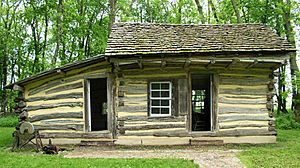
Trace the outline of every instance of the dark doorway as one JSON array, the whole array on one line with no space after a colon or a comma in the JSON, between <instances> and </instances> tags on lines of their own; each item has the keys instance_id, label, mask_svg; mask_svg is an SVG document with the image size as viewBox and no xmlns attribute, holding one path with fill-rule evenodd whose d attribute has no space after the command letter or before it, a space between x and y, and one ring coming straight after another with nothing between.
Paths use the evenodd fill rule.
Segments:
<instances>
[{"instance_id":1,"label":"dark doorway","mask_svg":"<svg viewBox=\"0 0 300 168\"><path fill-rule=\"evenodd\" d=\"M211 75L192 75L192 94L191 92L192 98L192 131L211 131Z\"/></svg>"},{"instance_id":2,"label":"dark doorway","mask_svg":"<svg viewBox=\"0 0 300 168\"><path fill-rule=\"evenodd\" d=\"M90 86L90 117L91 131L94 131L107 130L107 79L105 78L100 78L96 79L91 79L89 80Z\"/></svg>"}]
</instances>

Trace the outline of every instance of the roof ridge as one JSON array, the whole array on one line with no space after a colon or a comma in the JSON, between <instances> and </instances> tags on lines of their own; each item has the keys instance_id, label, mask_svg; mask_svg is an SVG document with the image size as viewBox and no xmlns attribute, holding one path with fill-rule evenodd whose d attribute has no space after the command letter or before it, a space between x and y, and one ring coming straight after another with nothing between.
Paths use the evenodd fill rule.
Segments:
<instances>
[{"instance_id":1,"label":"roof ridge","mask_svg":"<svg viewBox=\"0 0 300 168\"><path fill-rule=\"evenodd\" d=\"M266 26L265 24L261 23L233 23L217 24L202 24L192 23L190 24L186 23L182 24L170 23L156 23L142 22L144 23L138 22L117 22L113 24L116 25L162 25L179 26L210 26L214 25L218 26L235 25L255 25Z\"/></svg>"}]
</instances>

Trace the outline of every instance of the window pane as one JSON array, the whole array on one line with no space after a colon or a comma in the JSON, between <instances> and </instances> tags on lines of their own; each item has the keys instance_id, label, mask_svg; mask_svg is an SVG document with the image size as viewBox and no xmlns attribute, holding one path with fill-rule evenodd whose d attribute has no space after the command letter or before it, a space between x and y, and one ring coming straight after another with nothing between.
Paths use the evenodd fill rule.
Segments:
<instances>
[{"instance_id":1,"label":"window pane","mask_svg":"<svg viewBox=\"0 0 300 168\"><path fill-rule=\"evenodd\" d=\"M169 108L161 108L161 114L169 114Z\"/></svg>"},{"instance_id":2,"label":"window pane","mask_svg":"<svg viewBox=\"0 0 300 168\"><path fill-rule=\"evenodd\" d=\"M160 89L160 84L158 83L152 83L151 85L151 89Z\"/></svg>"},{"instance_id":3,"label":"window pane","mask_svg":"<svg viewBox=\"0 0 300 168\"><path fill-rule=\"evenodd\" d=\"M152 108L151 111L152 114L159 114L160 113L160 109L158 108Z\"/></svg>"},{"instance_id":4,"label":"window pane","mask_svg":"<svg viewBox=\"0 0 300 168\"><path fill-rule=\"evenodd\" d=\"M152 97L160 97L160 91L152 91Z\"/></svg>"},{"instance_id":5,"label":"window pane","mask_svg":"<svg viewBox=\"0 0 300 168\"><path fill-rule=\"evenodd\" d=\"M152 104L150 105L155 106L160 106L160 100L152 100Z\"/></svg>"},{"instance_id":6,"label":"window pane","mask_svg":"<svg viewBox=\"0 0 300 168\"><path fill-rule=\"evenodd\" d=\"M161 100L161 106L169 106L169 100Z\"/></svg>"},{"instance_id":7,"label":"window pane","mask_svg":"<svg viewBox=\"0 0 300 168\"><path fill-rule=\"evenodd\" d=\"M161 91L161 97L169 97L169 91Z\"/></svg>"},{"instance_id":8,"label":"window pane","mask_svg":"<svg viewBox=\"0 0 300 168\"><path fill-rule=\"evenodd\" d=\"M162 83L161 85L161 89L169 89L170 84L168 83Z\"/></svg>"}]
</instances>

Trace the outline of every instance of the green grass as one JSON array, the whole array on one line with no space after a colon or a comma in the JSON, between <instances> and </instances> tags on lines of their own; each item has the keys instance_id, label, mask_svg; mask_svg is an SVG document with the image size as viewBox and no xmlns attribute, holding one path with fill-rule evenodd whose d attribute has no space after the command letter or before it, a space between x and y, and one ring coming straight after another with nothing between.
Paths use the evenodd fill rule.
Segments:
<instances>
[{"instance_id":1,"label":"green grass","mask_svg":"<svg viewBox=\"0 0 300 168\"><path fill-rule=\"evenodd\" d=\"M6 116L0 117L0 127L15 127L18 123L18 117L13 115L8 115Z\"/></svg>"},{"instance_id":2,"label":"green grass","mask_svg":"<svg viewBox=\"0 0 300 168\"><path fill-rule=\"evenodd\" d=\"M0 167L17 167L15 168L24 167L39 167L48 168L58 167L62 168L67 167L105 167L109 168L116 167L128 168L133 167L141 168L154 167L162 168L169 167L183 167L185 168L198 167L191 161L180 159L124 159L94 159L88 158L90 159L84 158L64 158L61 156L55 156L39 155L37 156L33 154L31 155L27 155L16 153L0 152Z\"/></svg>"},{"instance_id":3,"label":"green grass","mask_svg":"<svg viewBox=\"0 0 300 168\"><path fill-rule=\"evenodd\" d=\"M291 167L300 167L300 130L279 130L278 135L277 144L266 145L254 146L244 147L244 151L240 153L239 157L244 164L249 168L256 167L282 167L286 168Z\"/></svg>"},{"instance_id":4,"label":"green grass","mask_svg":"<svg viewBox=\"0 0 300 168\"><path fill-rule=\"evenodd\" d=\"M133 158L127 159L104 159L82 158L64 158L63 155L44 155L40 153L30 152L10 152L7 147L11 146L12 140L12 133L14 130L14 128L10 128L0 127L0 168L21 168L19 167L41 168L39 167L47 168L60 167L58 168L70 167L74 167L78 168L83 167L94 167L117 168L145 168L149 167L154 168L175 168L179 167L188 168L194 168L199 167L190 160L178 159L137 159Z\"/></svg>"},{"instance_id":5,"label":"green grass","mask_svg":"<svg viewBox=\"0 0 300 168\"><path fill-rule=\"evenodd\" d=\"M7 147L12 145L13 137L12 139L12 134L15 128L11 127L0 127L0 148ZM1 148L0 151L1 153Z\"/></svg>"},{"instance_id":6,"label":"green grass","mask_svg":"<svg viewBox=\"0 0 300 168\"><path fill-rule=\"evenodd\" d=\"M5 167L45 167L96 167L169 167L198 167L192 161L180 159L104 159L82 158L65 158L61 155L44 155L40 153L30 152L10 152L7 147L11 146L12 140L11 136L14 128L10 128L0 127L0 168ZM234 146L230 145L216 149L241 149L245 150L239 154L239 157L244 164L248 167L282 167L286 168L291 167L300 167L300 130L279 130L278 133L277 144L257 145L242 145Z\"/></svg>"}]
</instances>

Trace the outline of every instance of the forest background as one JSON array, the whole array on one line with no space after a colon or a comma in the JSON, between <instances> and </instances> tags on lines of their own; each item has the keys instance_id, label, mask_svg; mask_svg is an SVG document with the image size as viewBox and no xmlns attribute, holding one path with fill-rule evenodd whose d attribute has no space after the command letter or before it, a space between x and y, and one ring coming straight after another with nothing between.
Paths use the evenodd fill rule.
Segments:
<instances>
[{"instance_id":1,"label":"forest background","mask_svg":"<svg viewBox=\"0 0 300 168\"><path fill-rule=\"evenodd\" d=\"M9 84L46 70L76 61L99 55L105 52L106 44L112 24L116 22L166 23L179 24L229 24L252 23L260 23L269 27L281 37L288 40L292 44L296 46L298 50L297 54L292 55L286 65L278 69L279 75L278 79L277 92L275 96L277 115L286 115L296 122L300 122L300 75L297 63L297 57L300 53L300 0L2 0L0 6L0 114L12 114L15 106L13 99L17 93L11 90L5 90L4 87ZM289 96L291 101L287 101Z\"/></svg>"}]
</instances>

